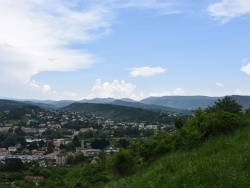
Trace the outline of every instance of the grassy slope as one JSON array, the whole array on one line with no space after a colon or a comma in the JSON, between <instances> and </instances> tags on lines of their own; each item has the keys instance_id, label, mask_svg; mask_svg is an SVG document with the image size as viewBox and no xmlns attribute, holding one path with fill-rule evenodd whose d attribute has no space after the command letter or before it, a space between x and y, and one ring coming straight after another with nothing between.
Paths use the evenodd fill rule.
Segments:
<instances>
[{"instance_id":1,"label":"grassy slope","mask_svg":"<svg viewBox=\"0 0 250 188\"><path fill-rule=\"evenodd\" d=\"M250 187L250 127L246 127L246 128L239 130L233 135L224 135L213 139L204 144L203 146L194 150L187 152L178 152L167 155L163 157L153 164L131 177L122 179L117 182L113 182L105 186L108 188L129 187L133 188L162 187L213 187Z\"/></svg>"}]
</instances>

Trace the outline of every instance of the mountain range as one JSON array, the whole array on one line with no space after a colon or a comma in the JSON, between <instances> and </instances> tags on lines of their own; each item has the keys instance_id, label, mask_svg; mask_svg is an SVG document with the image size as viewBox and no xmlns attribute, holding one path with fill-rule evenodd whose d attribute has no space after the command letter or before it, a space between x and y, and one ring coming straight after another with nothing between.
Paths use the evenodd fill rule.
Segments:
<instances>
[{"instance_id":1,"label":"mountain range","mask_svg":"<svg viewBox=\"0 0 250 188\"><path fill-rule=\"evenodd\" d=\"M131 99L126 98L117 100L113 98L97 98L88 100L86 99L80 101L66 100L57 101L49 100L21 100L15 99L10 100L2 99L0 101L0 106L2 110L4 109L6 110L11 109L16 107L27 106L27 105L32 106L37 106L41 108L48 109L58 109L63 108L74 103L85 103L102 104L106 104L122 106L138 108L153 110L158 110L170 112L186 113L190 113L190 111L199 107L204 108L213 105L215 101L224 97L218 97L196 96L164 96L162 97L151 97L144 99L140 101L135 101ZM238 103L242 105L244 109L248 108L250 105L250 96L245 96L233 95L229 97L231 97L237 101Z\"/></svg>"}]
</instances>

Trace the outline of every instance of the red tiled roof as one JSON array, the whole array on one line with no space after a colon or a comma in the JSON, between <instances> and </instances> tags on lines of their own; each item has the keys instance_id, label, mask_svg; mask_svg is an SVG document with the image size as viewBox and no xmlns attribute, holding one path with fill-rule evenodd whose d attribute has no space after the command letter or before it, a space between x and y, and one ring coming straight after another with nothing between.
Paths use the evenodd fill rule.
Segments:
<instances>
[{"instance_id":1,"label":"red tiled roof","mask_svg":"<svg viewBox=\"0 0 250 188\"><path fill-rule=\"evenodd\" d=\"M28 180L37 180L35 181L39 180L38 181L44 180L44 177L42 176L26 176L25 179Z\"/></svg>"}]
</instances>

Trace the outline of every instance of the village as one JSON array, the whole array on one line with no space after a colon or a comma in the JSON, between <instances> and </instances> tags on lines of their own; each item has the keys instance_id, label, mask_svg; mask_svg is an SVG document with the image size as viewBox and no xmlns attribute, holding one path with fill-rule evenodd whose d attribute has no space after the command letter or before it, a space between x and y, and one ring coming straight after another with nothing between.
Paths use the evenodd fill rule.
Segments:
<instances>
[{"instance_id":1,"label":"village","mask_svg":"<svg viewBox=\"0 0 250 188\"><path fill-rule=\"evenodd\" d=\"M4 163L7 158L18 158L22 160L22 162L39 161L39 166L63 166L73 164L73 161L81 161L85 158L93 157L102 152L109 154L118 151L120 147L126 147L129 143L130 139L141 137L142 138L150 136L160 130L170 130L173 125L160 124L156 122L156 124L152 124L148 122L116 122L113 120L93 115L88 115L76 112L70 112L55 110L31 109L28 114L27 112L23 113L14 111L5 111L0 113L0 134L10 136L0 143L0 162ZM169 116L175 117L176 113L169 113ZM18 136L19 140L12 139L16 136Z\"/></svg>"}]
</instances>

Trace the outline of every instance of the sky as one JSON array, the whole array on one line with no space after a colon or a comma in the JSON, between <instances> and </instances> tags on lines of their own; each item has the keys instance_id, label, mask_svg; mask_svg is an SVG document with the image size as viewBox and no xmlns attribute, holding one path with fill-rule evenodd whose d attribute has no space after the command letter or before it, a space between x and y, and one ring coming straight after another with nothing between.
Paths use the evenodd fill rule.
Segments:
<instances>
[{"instance_id":1,"label":"sky","mask_svg":"<svg viewBox=\"0 0 250 188\"><path fill-rule=\"evenodd\" d=\"M0 0L0 98L52 100L77 100L97 98L128 98L139 100L152 96L193 95L218 96L233 95L250 95L250 33L250 0L104 0L18 0Z\"/></svg>"}]
</instances>

